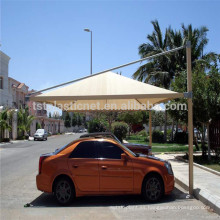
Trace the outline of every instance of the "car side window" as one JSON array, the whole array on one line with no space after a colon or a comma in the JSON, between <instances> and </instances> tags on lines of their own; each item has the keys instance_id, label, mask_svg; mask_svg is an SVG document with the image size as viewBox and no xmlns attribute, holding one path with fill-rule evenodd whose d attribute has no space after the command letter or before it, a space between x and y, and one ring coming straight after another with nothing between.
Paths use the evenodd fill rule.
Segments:
<instances>
[{"instance_id":1,"label":"car side window","mask_svg":"<svg viewBox=\"0 0 220 220\"><path fill-rule=\"evenodd\" d=\"M110 142L97 142L99 143L98 147L99 145L99 158L114 159L121 159L121 154L125 152L121 149L121 148L114 144Z\"/></svg>"},{"instance_id":2,"label":"car side window","mask_svg":"<svg viewBox=\"0 0 220 220\"><path fill-rule=\"evenodd\" d=\"M70 156L70 158L97 158L96 148L95 143L94 141L83 141L85 142L80 142L72 152Z\"/></svg>"}]
</instances>

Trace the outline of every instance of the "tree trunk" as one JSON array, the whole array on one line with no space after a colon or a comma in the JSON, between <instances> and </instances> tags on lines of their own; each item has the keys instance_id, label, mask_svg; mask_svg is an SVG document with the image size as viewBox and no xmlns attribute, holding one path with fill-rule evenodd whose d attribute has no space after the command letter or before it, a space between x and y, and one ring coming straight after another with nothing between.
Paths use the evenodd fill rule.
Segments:
<instances>
[{"instance_id":1,"label":"tree trunk","mask_svg":"<svg viewBox=\"0 0 220 220\"><path fill-rule=\"evenodd\" d=\"M193 141L196 148L196 151L199 151L199 148L198 143L197 136L195 136L194 127L193 128Z\"/></svg>"},{"instance_id":2,"label":"tree trunk","mask_svg":"<svg viewBox=\"0 0 220 220\"><path fill-rule=\"evenodd\" d=\"M202 151L202 155L205 159L206 155L206 151L205 140L205 125L203 122L202 126L203 130L202 131L202 138L201 143Z\"/></svg>"},{"instance_id":3,"label":"tree trunk","mask_svg":"<svg viewBox=\"0 0 220 220\"><path fill-rule=\"evenodd\" d=\"M110 133L111 131L111 126L112 122L110 116L108 118L108 125L109 123L108 129Z\"/></svg>"},{"instance_id":4,"label":"tree trunk","mask_svg":"<svg viewBox=\"0 0 220 220\"><path fill-rule=\"evenodd\" d=\"M130 138L132 128L132 124L129 124L129 136Z\"/></svg>"},{"instance_id":5,"label":"tree trunk","mask_svg":"<svg viewBox=\"0 0 220 220\"><path fill-rule=\"evenodd\" d=\"M178 131L178 120L176 123L176 132L175 133L179 132Z\"/></svg>"},{"instance_id":6,"label":"tree trunk","mask_svg":"<svg viewBox=\"0 0 220 220\"><path fill-rule=\"evenodd\" d=\"M207 123L207 134L208 148L208 159L210 162L211 158L210 145L209 131L209 123Z\"/></svg>"},{"instance_id":7,"label":"tree trunk","mask_svg":"<svg viewBox=\"0 0 220 220\"><path fill-rule=\"evenodd\" d=\"M174 134L173 136L174 130L174 119L172 122L172 127L171 140L173 143L174 139Z\"/></svg>"},{"instance_id":8,"label":"tree trunk","mask_svg":"<svg viewBox=\"0 0 220 220\"><path fill-rule=\"evenodd\" d=\"M167 112L165 108L165 117L164 130L164 141L167 142Z\"/></svg>"}]
</instances>

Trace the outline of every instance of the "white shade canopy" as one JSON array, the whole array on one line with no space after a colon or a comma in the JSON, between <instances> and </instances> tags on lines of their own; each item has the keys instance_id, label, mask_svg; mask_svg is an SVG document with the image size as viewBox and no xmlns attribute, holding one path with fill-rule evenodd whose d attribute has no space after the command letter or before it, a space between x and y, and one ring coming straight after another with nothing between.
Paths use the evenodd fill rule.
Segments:
<instances>
[{"instance_id":1,"label":"white shade canopy","mask_svg":"<svg viewBox=\"0 0 220 220\"><path fill-rule=\"evenodd\" d=\"M127 77L111 72L106 72L98 75L94 75L90 77L66 86L35 96L31 96L30 100L38 102L46 102L44 103L55 105L63 110L70 111L96 111L115 110L119 111L138 110L144 110L149 109L153 107L153 105L172 99L183 97L183 94L175 92L151 85L137 81Z\"/></svg>"}]
</instances>

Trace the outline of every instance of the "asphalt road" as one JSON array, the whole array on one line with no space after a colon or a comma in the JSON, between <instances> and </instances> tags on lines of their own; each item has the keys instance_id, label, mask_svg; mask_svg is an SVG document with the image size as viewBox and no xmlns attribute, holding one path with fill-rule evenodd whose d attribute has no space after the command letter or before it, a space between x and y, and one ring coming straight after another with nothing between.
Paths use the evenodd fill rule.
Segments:
<instances>
[{"instance_id":1,"label":"asphalt road","mask_svg":"<svg viewBox=\"0 0 220 220\"><path fill-rule=\"evenodd\" d=\"M153 204L147 203L139 196L92 197L87 197L77 198L75 202L69 207L59 207L56 203L52 195L41 192L37 190L35 180L38 170L38 163L40 154L44 153L51 152L77 138L81 134L73 135L61 135L48 138L48 141L28 141L4 145L0 145L0 196L1 204L0 208L1 214L1 220L10 219L41 219L39 220L48 219L110 219L181 219L220 219L220 216L214 213L200 202L195 199L189 199L187 193L182 189L176 185L175 189L171 195L165 196L160 203ZM26 208L23 206L28 203L32 205Z\"/></svg>"}]
</instances>

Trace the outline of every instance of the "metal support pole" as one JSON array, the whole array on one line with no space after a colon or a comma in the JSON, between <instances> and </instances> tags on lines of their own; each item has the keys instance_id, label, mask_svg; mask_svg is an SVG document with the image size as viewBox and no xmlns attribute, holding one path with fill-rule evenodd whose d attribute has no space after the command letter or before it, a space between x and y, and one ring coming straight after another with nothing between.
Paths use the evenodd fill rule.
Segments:
<instances>
[{"instance_id":1,"label":"metal support pole","mask_svg":"<svg viewBox=\"0 0 220 220\"><path fill-rule=\"evenodd\" d=\"M90 73L92 76L92 30L91 33L91 69Z\"/></svg>"},{"instance_id":2,"label":"metal support pole","mask_svg":"<svg viewBox=\"0 0 220 220\"><path fill-rule=\"evenodd\" d=\"M149 112L149 144L152 148L152 118L151 109Z\"/></svg>"},{"instance_id":3,"label":"metal support pole","mask_svg":"<svg viewBox=\"0 0 220 220\"><path fill-rule=\"evenodd\" d=\"M193 195L193 108L192 97L189 96L187 102L188 100L188 135L189 153L189 194L192 195ZM187 68L187 91L188 93L192 93L192 76L191 57L191 43L192 42L188 41L186 47Z\"/></svg>"}]
</instances>

